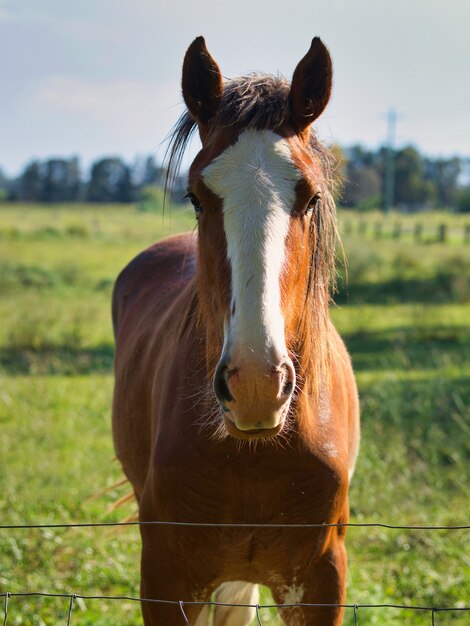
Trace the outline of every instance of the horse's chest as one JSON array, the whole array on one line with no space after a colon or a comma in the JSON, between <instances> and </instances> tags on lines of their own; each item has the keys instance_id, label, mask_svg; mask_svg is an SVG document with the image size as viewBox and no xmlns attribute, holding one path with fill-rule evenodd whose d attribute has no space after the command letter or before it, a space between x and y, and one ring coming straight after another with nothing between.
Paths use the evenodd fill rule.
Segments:
<instances>
[{"instance_id":1,"label":"horse's chest","mask_svg":"<svg viewBox=\"0 0 470 626\"><path fill-rule=\"evenodd\" d=\"M315 458L293 457L275 460L265 455L240 458L227 454L222 457L206 457L196 453L185 455L184 462L158 468L156 477L157 497L161 507L180 521L188 521L222 523L297 524L326 522L331 518L339 489L341 485L337 468Z\"/></svg>"}]
</instances>

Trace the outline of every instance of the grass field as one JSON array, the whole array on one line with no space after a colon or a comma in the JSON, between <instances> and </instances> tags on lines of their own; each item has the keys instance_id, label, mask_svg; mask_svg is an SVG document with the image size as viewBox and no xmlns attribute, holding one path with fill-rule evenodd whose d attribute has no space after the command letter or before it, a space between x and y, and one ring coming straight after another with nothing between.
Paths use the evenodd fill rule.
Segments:
<instances>
[{"instance_id":1,"label":"grass field","mask_svg":"<svg viewBox=\"0 0 470 626\"><path fill-rule=\"evenodd\" d=\"M117 273L132 256L163 235L194 227L190 209L175 209L165 217L126 206L56 206L52 208L8 205L0 207L0 511L2 524L120 520L132 511L132 505L110 513L107 508L127 491L125 486L94 499L89 497L122 476L113 455L110 427L113 345L110 318L110 292ZM349 265L347 285L344 268L339 272L339 291L332 314L351 351L360 389L362 409L362 448L350 495L352 521L445 525L470 523L470 247L455 235L448 243L414 243L412 236L394 240L391 227L378 239L371 232L358 236L360 216L350 213L341 220ZM470 531L399 531L351 528L348 532L349 563L348 599L349 603L392 603L437 606L470 606ZM139 577L139 535L135 527L116 532L105 529L0 531L0 593L25 591L138 596ZM72 624L85 626L140 625L140 606L129 602L87 600L76 603ZM13 598L9 602L8 624L40 625L67 623L68 599ZM385 609L360 609L360 626L430 625L431 614ZM469 624L468 613L436 613L436 626ZM262 614L264 626L277 624L275 615ZM444 216L451 232L457 229L451 216ZM346 615L345 626L353 625L353 613ZM442 216L430 217L437 224Z\"/></svg>"}]
</instances>

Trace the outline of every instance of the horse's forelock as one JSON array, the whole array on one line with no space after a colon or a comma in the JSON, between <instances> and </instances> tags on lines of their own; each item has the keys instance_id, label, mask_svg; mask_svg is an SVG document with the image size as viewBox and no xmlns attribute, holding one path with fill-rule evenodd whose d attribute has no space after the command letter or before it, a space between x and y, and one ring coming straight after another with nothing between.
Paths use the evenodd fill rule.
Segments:
<instances>
[{"instance_id":1,"label":"horse's forelock","mask_svg":"<svg viewBox=\"0 0 470 626\"><path fill-rule=\"evenodd\" d=\"M289 106L288 99L290 84L284 77L260 73L254 73L245 76L226 80L217 114L211 122L210 129L213 133L225 128L239 132L252 128L259 130L275 130L289 124ZM165 154L166 174L165 192L170 191L179 173L183 156L193 135L197 128L197 123L187 110L179 118L168 137L168 146ZM325 180L331 189L333 183L334 158L332 154L318 139L312 129L308 148L320 163Z\"/></svg>"}]
</instances>

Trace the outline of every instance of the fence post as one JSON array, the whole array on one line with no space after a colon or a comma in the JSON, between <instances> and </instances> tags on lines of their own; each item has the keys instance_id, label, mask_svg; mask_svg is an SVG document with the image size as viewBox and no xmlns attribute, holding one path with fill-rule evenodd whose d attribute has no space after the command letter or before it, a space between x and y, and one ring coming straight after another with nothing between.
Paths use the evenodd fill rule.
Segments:
<instances>
[{"instance_id":1,"label":"fence post","mask_svg":"<svg viewBox=\"0 0 470 626\"><path fill-rule=\"evenodd\" d=\"M101 234L101 223L99 219L93 219L92 222L93 229L96 234Z\"/></svg>"},{"instance_id":2,"label":"fence post","mask_svg":"<svg viewBox=\"0 0 470 626\"><path fill-rule=\"evenodd\" d=\"M470 241L470 224L466 224L464 230L464 243L469 243Z\"/></svg>"},{"instance_id":3,"label":"fence post","mask_svg":"<svg viewBox=\"0 0 470 626\"><path fill-rule=\"evenodd\" d=\"M415 224L414 229L414 237L416 242L420 242L422 237L423 226L421 222L420 224L419 222Z\"/></svg>"},{"instance_id":4,"label":"fence post","mask_svg":"<svg viewBox=\"0 0 470 626\"><path fill-rule=\"evenodd\" d=\"M447 225L445 224L440 224L438 227L438 242L443 243L445 242L447 234Z\"/></svg>"},{"instance_id":5,"label":"fence post","mask_svg":"<svg viewBox=\"0 0 470 626\"><path fill-rule=\"evenodd\" d=\"M383 224L383 222L376 222L375 227L375 237L377 238L381 238L382 234Z\"/></svg>"},{"instance_id":6,"label":"fence post","mask_svg":"<svg viewBox=\"0 0 470 626\"><path fill-rule=\"evenodd\" d=\"M398 223L395 223L393 233L393 238L398 239L402 238L401 237L402 230L402 226L400 222L396 222Z\"/></svg>"},{"instance_id":7,"label":"fence post","mask_svg":"<svg viewBox=\"0 0 470 626\"><path fill-rule=\"evenodd\" d=\"M263 626L261 619L260 612L260 607L258 603L256 606L256 616L258 624L258 626Z\"/></svg>"}]
</instances>

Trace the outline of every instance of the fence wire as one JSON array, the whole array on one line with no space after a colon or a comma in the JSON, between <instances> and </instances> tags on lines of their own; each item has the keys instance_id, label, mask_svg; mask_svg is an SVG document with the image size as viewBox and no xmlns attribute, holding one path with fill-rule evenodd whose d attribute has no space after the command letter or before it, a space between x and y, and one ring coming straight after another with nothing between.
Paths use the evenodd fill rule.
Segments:
<instances>
[{"instance_id":1,"label":"fence wire","mask_svg":"<svg viewBox=\"0 0 470 626\"><path fill-rule=\"evenodd\" d=\"M149 603L173 605L179 609L186 626L191 626L185 611L185 606L215 606L238 608L250 608L255 609L258 626L262 626L261 611L265 609L323 608L340 608L353 611L355 626L360 626L358 615L360 609L394 609L399 610L429 612L431 617L431 626L435 626L435 614L439 612L470 612L470 606L466 607L457 606L451 607L434 607L419 605L406 605L386 603L380 604L367 604L303 603L271 604L257 604L225 603L213 601L190 601L141 598L130 596L85 595L77 594L38 592L8 592L0 594L4 599L4 618L3 625L7 626L8 608L9 599L15 597L32 597L61 598L69 600L67 618L67 626L71 626L73 608L75 600L129 601L140 603Z\"/></svg>"},{"instance_id":2,"label":"fence wire","mask_svg":"<svg viewBox=\"0 0 470 626\"><path fill-rule=\"evenodd\" d=\"M397 525L393 524L372 522L324 523L297 523L293 524L285 523L223 523L168 521L127 521L123 522L92 522L70 523L21 524L0 525L0 530L27 529L54 529L99 527L132 526L144 526L148 525L163 526L197 527L242 528L270 528L274 529L291 528L304 528L308 529L319 528L340 528L344 527L361 528L380 528L396 530L421 530L425 531L444 530L470 530L470 525Z\"/></svg>"}]
</instances>

